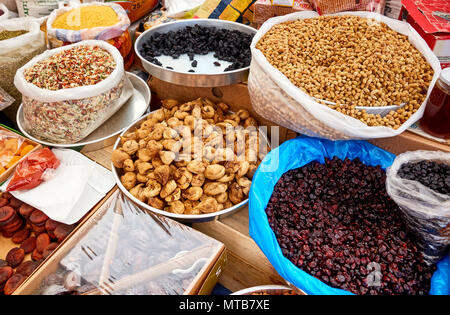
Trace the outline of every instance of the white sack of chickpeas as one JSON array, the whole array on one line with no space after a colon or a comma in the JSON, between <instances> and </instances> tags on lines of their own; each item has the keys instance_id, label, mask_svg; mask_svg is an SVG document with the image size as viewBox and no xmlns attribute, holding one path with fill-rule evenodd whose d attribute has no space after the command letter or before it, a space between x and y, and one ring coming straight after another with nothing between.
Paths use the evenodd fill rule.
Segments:
<instances>
[{"instance_id":1,"label":"white sack of chickpeas","mask_svg":"<svg viewBox=\"0 0 450 315\"><path fill-rule=\"evenodd\" d=\"M422 117L427 99L441 71L440 63L423 39L408 23L388 18L380 14L368 12L342 12L337 14L320 16L315 12L306 11L268 19L255 35L251 45L252 59L248 84L253 108L262 116L280 125L303 134L334 140L343 139L366 139L390 137L400 134ZM384 108L391 105L402 105L399 109L390 112L384 116L372 114L373 107ZM361 107L371 107L369 111L361 110Z\"/></svg>"}]
</instances>

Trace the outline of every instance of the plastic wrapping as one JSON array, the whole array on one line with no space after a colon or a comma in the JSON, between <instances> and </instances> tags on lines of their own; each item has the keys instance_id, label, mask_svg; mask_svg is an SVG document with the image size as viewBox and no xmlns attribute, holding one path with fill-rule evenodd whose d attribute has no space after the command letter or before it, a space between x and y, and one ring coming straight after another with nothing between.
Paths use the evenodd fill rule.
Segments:
<instances>
[{"instance_id":1,"label":"plastic wrapping","mask_svg":"<svg viewBox=\"0 0 450 315\"><path fill-rule=\"evenodd\" d=\"M341 139L368 139L390 137L400 134L421 118L424 111L427 99L426 98L418 110L402 125L397 130L383 126L371 127L356 119L336 111L315 101L308 95L298 88L284 75L267 61L262 52L254 47L264 34L277 24L298 19L313 18L318 16L317 12L306 11L273 18L264 23L255 36L251 45L252 59L248 84L252 105L256 112L265 118L287 128L306 135L336 140ZM353 15L366 18L373 18L388 25L392 29L402 34L407 35L410 41L423 55L435 72L428 90L428 97L439 75L441 68L438 60L426 43L414 29L406 22L393 20L379 14L367 12L343 12L334 15Z\"/></svg>"},{"instance_id":2,"label":"plastic wrapping","mask_svg":"<svg viewBox=\"0 0 450 315\"><path fill-rule=\"evenodd\" d=\"M349 11L353 10L358 11L365 11L374 12L378 13L383 14L385 5L385 0L311 0L311 3L316 11L320 14L327 14L339 12L344 11Z\"/></svg>"},{"instance_id":3,"label":"plastic wrapping","mask_svg":"<svg viewBox=\"0 0 450 315\"><path fill-rule=\"evenodd\" d=\"M0 21L3 21L8 19L10 15L8 8L2 3L0 3ZM4 13L1 13L2 12Z\"/></svg>"},{"instance_id":4,"label":"plastic wrapping","mask_svg":"<svg viewBox=\"0 0 450 315\"><path fill-rule=\"evenodd\" d=\"M20 150L24 142L24 138L17 134L0 129L0 169L6 169L8 165L12 162L17 162L12 160L15 156L19 156L17 160L21 159L20 158Z\"/></svg>"},{"instance_id":5,"label":"plastic wrapping","mask_svg":"<svg viewBox=\"0 0 450 315\"><path fill-rule=\"evenodd\" d=\"M75 234L65 248L61 248L57 260L58 265L54 272L47 275L33 294L63 294L67 293L116 295L123 294L182 294L190 290L199 273L203 273L209 262L221 249L223 245L219 242L177 222L143 211L117 191L106 202Z\"/></svg>"},{"instance_id":6,"label":"plastic wrapping","mask_svg":"<svg viewBox=\"0 0 450 315\"><path fill-rule=\"evenodd\" d=\"M35 56L46 50L44 33L40 29L39 23L29 18L21 18L17 19L11 19L0 22L0 31L7 30L13 31L20 30L26 30L29 32L20 36L5 40L0 41L0 87L4 89L16 101L15 105L10 107L17 109L21 96L19 92L14 85L14 77L17 70L29 61Z\"/></svg>"},{"instance_id":7,"label":"plastic wrapping","mask_svg":"<svg viewBox=\"0 0 450 315\"><path fill-rule=\"evenodd\" d=\"M15 100L3 89L0 86L0 111L6 108L12 104Z\"/></svg>"},{"instance_id":8,"label":"plastic wrapping","mask_svg":"<svg viewBox=\"0 0 450 315\"><path fill-rule=\"evenodd\" d=\"M426 260L430 263L435 263L448 253L450 246L450 196L441 194L425 186L418 181L404 179L397 175L398 171L403 164L410 162L418 162L426 160L439 162L450 165L450 153L435 151L410 151L397 156L392 165L387 171L386 188L389 195L397 204L403 212L406 218L410 229L415 232L418 237L420 246L424 254Z\"/></svg>"},{"instance_id":9,"label":"plastic wrapping","mask_svg":"<svg viewBox=\"0 0 450 315\"><path fill-rule=\"evenodd\" d=\"M277 271L285 280L294 285L308 294L352 294L344 290L333 288L295 266L290 260L284 257L275 235L270 227L265 210L276 184L283 174L289 170L301 167L313 161L324 162L325 158L336 156L341 159L347 158L352 159L359 158L364 164L372 166L380 165L384 170L394 162L394 155L364 141L337 141L321 140L313 138L302 137L287 141L277 148L271 151L262 162L254 175L249 197L249 229L250 235L260 248ZM447 257L436 265L438 270L432 275L430 294L450 294L450 271Z\"/></svg>"},{"instance_id":10,"label":"plastic wrapping","mask_svg":"<svg viewBox=\"0 0 450 315\"><path fill-rule=\"evenodd\" d=\"M125 75L122 57L117 49L104 41L83 41L78 43L47 51L33 59L17 71L14 82L18 90L22 93L24 121L23 126L26 131L35 137L58 143L76 143L87 136L120 109L120 108L133 93L133 89L129 88L131 84ZM36 63L62 51L81 45L96 46L103 48L111 54L115 61L116 67L112 73L105 79L97 84L64 89L54 91L40 88L26 81L24 77L24 71Z\"/></svg>"}]
</instances>

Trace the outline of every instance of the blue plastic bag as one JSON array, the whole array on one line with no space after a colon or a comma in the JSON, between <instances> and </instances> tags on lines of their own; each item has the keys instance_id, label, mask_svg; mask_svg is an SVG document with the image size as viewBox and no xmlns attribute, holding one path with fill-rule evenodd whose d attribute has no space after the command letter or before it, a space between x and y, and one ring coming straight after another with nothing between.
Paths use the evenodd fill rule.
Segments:
<instances>
[{"instance_id":1,"label":"blue plastic bag","mask_svg":"<svg viewBox=\"0 0 450 315\"><path fill-rule=\"evenodd\" d=\"M298 168L314 161L324 163L326 158L336 156L342 160L346 158L353 159L358 158L365 164L371 166L379 165L385 170L394 162L395 155L364 141L334 141L305 137L300 137L284 143L279 147L269 152L258 168L253 177L249 197L249 227L250 235L260 248L277 271L283 278L308 294L328 295L333 294L352 294L351 292L331 287L300 269L284 257L275 235L269 225L265 210L273 191L275 185L284 173L289 170ZM445 295L450 294L450 271L449 258L447 257L438 263L438 269L432 276L430 294L436 295L440 294Z\"/></svg>"}]
</instances>

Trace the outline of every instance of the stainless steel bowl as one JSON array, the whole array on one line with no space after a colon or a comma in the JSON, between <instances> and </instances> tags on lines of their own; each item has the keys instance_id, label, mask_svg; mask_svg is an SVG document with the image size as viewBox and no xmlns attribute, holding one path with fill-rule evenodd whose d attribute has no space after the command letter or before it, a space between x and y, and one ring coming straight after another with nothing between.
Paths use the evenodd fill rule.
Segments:
<instances>
[{"instance_id":1,"label":"stainless steel bowl","mask_svg":"<svg viewBox=\"0 0 450 315\"><path fill-rule=\"evenodd\" d=\"M156 33L166 33L170 31L175 31L183 28L187 26L193 26L197 24L202 26L219 28L231 30L237 30L247 34L256 34L257 30L251 27L239 23L215 19L192 19L188 20L182 20L163 24L152 28L146 31L139 36L135 43L135 49L136 53L140 59L145 70L150 74L164 81L179 85L195 87L213 87L230 85L241 82L247 79L250 67L219 73L210 74L208 73L198 73L182 72L168 69L154 64L146 60L140 53L143 42Z\"/></svg>"},{"instance_id":2,"label":"stainless steel bowl","mask_svg":"<svg viewBox=\"0 0 450 315\"><path fill-rule=\"evenodd\" d=\"M258 286L247 288L233 293L230 295L249 295L261 293L266 293L270 295L281 295L289 291L296 291L297 295L307 295L304 292L296 288L288 287L290 286L274 285L260 285L262 286Z\"/></svg>"},{"instance_id":3,"label":"stainless steel bowl","mask_svg":"<svg viewBox=\"0 0 450 315\"><path fill-rule=\"evenodd\" d=\"M130 72L126 72L128 78L129 78L134 89L134 95L122 106L120 110L94 131L85 138L78 142L69 144L62 144L54 143L37 138L28 133L23 126L24 124L23 109L21 104L17 113L17 123L20 130L25 136L37 142L50 147L69 148L76 148L83 147L84 152L94 151L114 144L118 134L128 127L132 123L144 115L148 108L151 100L151 92L147 83L137 75Z\"/></svg>"},{"instance_id":4,"label":"stainless steel bowl","mask_svg":"<svg viewBox=\"0 0 450 315\"><path fill-rule=\"evenodd\" d=\"M215 212L206 214L191 215L183 214L178 214L169 212L152 207L136 198L122 185L120 178L120 174L118 169L111 163L111 168L113 175L120 190L131 200L136 204L141 207L148 210L184 223L197 223L206 222L221 218L231 214L231 213L243 208L248 204L248 198L237 204L232 207ZM128 131L138 127L141 123L147 119L147 116L151 115L154 112L151 112L132 124L122 132L115 142L113 149L114 150L118 148L120 141L120 137L126 134ZM266 138L264 143L270 144Z\"/></svg>"}]
</instances>

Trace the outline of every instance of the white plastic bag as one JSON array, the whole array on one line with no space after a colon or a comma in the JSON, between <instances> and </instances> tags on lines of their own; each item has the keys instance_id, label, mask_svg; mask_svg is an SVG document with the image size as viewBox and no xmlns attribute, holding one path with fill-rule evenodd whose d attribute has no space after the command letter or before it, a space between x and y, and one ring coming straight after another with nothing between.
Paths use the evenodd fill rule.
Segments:
<instances>
[{"instance_id":1,"label":"white plastic bag","mask_svg":"<svg viewBox=\"0 0 450 315\"><path fill-rule=\"evenodd\" d=\"M14 76L17 70L29 61L35 56L41 53L46 49L44 33L40 29L39 23L33 19L29 18L18 18L14 19L11 19L0 22L0 31L7 30L11 31L24 30L28 31L28 33L6 40L0 41L0 87L2 88L17 101L20 99L20 94L14 86Z\"/></svg>"},{"instance_id":2,"label":"white plastic bag","mask_svg":"<svg viewBox=\"0 0 450 315\"><path fill-rule=\"evenodd\" d=\"M22 94L24 120L23 124L26 131L40 139L58 143L76 143L87 136L115 113L124 104L122 92L128 93L127 98L131 97L132 89L124 88L129 82L124 70L123 59L115 47L103 41L88 40L46 51L33 59L17 71L14 82L17 88ZM106 50L111 54L116 63L116 67L108 77L97 84L53 91L53 90L42 89L31 83L27 82L24 76L24 71L36 63L62 51L81 45L97 46Z\"/></svg>"},{"instance_id":3,"label":"white plastic bag","mask_svg":"<svg viewBox=\"0 0 450 315\"><path fill-rule=\"evenodd\" d=\"M3 11L3 13L4 14L0 15L0 21L3 21L9 19L10 13L7 7L2 3L0 3L0 11Z\"/></svg>"},{"instance_id":4,"label":"white plastic bag","mask_svg":"<svg viewBox=\"0 0 450 315\"><path fill-rule=\"evenodd\" d=\"M164 7L166 8L168 17L182 17L188 12L200 6L206 0L164 0Z\"/></svg>"},{"instance_id":5,"label":"white plastic bag","mask_svg":"<svg viewBox=\"0 0 450 315\"><path fill-rule=\"evenodd\" d=\"M404 179L396 174L402 165L409 162L434 161L450 165L450 153L435 151L421 151L411 151L398 155L391 166L387 169L386 188L389 195L397 204L403 212L410 228L418 237L418 243L423 251L426 260L432 263L434 263L441 259L450 245L450 196L441 194L425 186L417 181Z\"/></svg>"},{"instance_id":6,"label":"white plastic bag","mask_svg":"<svg viewBox=\"0 0 450 315\"><path fill-rule=\"evenodd\" d=\"M283 74L268 62L262 52L255 47L258 42L274 25L289 21L308 18L314 18L320 16L314 11L304 11L278 17L272 18L265 22L254 37L251 45L252 59L248 84L252 105L256 112L265 118L287 128L306 135L334 140L341 139L368 139L390 137L400 134L421 118L425 109L426 99L418 111L411 116L399 129L394 129L382 126L370 127L356 119L336 111L325 105L318 103L310 96L297 87ZM353 15L365 18L373 18L388 25L391 29L408 36L409 40L422 54L434 70L434 76L428 90L428 97L439 75L441 68L439 61L422 38L408 23L391 19L377 13L365 12L343 12L332 15Z\"/></svg>"}]
</instances>

